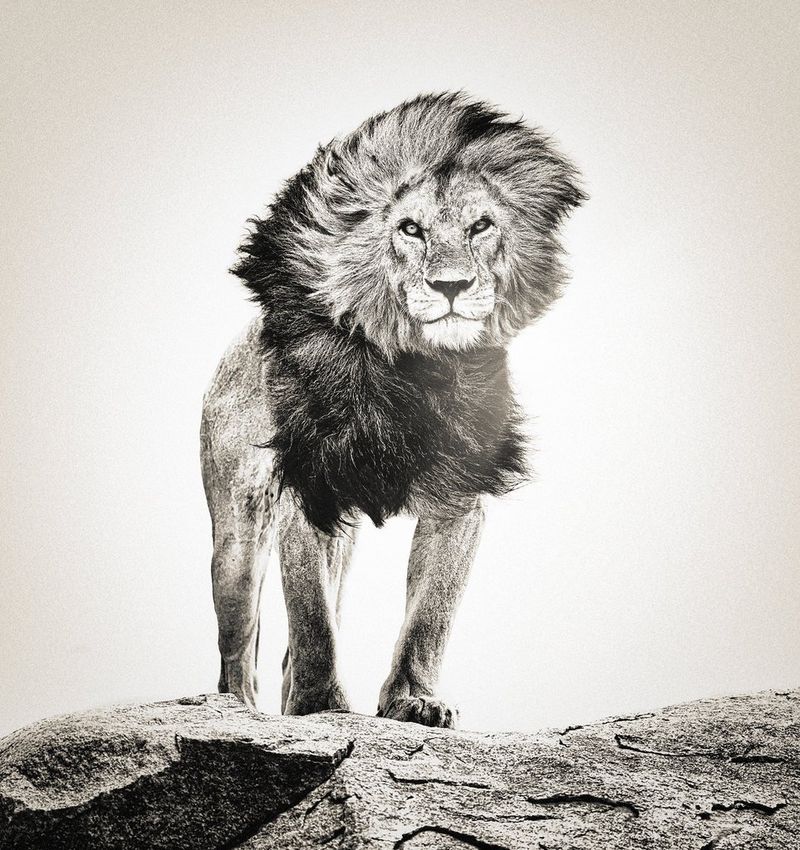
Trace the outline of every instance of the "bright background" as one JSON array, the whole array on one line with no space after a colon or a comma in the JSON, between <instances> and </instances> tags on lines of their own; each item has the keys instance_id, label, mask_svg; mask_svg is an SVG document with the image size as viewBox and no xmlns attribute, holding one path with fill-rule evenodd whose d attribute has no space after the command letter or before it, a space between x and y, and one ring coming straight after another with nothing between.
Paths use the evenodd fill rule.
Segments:
<instances>
[{"instance_id":1,"label":"bright background","mask_svg":"<svg viewBox=\"0 0 800 850\"><path fill-rule=\"evenodd\" d=\"M535 429L537 482L490 508L490 522L451 643L442 690L460 704L465 728L524 729L573 723L707 695L800 684L800 280L800 88L797 69L800 6L791 2L638 2L168 3L26 3L3 3L2 61L0 435L0 734L45 715L124 701L155 700L214 689L218 667L209 575L210 531L198 468L200 400L219 356L254 310L228 269L249 217L330 137L420 91L464 88L550 130L583 170L592 199L566 227L574 280L560 304L511 349L516 385ZM411 521L398 518L382 532L366 529L352 575L341 642L343 673L357 710L373 712L401 619ZM267 579L261 661L262 708L276 711L286 627L276 568Z\"/></svg>"}]
</instances>

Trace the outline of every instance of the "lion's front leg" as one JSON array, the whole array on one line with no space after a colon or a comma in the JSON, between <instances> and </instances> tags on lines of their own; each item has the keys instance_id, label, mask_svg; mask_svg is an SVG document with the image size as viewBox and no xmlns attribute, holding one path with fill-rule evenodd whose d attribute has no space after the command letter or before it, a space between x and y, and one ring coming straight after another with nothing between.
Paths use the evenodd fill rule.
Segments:
<instances>
[{"instance_id":1,"label":"lion's front leg","mask_svg":"<svg viewBox=\"0 0 800 850\"><path fill-rule=\"evenodd\" d=\"M451 728L456 724L457 712L435 697L443 656L457 609L477 550L484 521L484 510L478 500L471 509L459 516L444 518L420 518L414 536L408 570L406 616L394 653L391 672L381 690L378 715L427 725Z\"/></svg>"},{"instance_id":2,"label":"lion's front leg","mask_svg":"<svg viewBox=\"0 0 800 850\"><path fill-rule=\"evenodd\" d=\"M302 715L330 709L349 710L349 704L339 681L336 666L337 603L340 592L340 584L353 541L344 533L331 536L323 533L311 525L290 495L286 494L281 500L280 543L281 572L289 626L289 645L284 665L283 713L293 715Z\"/></svg>"}]
</instances>

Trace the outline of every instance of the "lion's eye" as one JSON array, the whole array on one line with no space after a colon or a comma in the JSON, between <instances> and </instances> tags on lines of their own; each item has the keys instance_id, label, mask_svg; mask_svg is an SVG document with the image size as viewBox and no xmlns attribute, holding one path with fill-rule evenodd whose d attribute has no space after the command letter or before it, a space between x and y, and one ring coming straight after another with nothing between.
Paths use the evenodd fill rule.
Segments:
<instances>
[{"instance_id":1,"label":"lion's eye","mask_svg":"<svg viewBox=\"0 0 800 850\"><path fill-rule=\"evenodd\" d=\"M481 233L487 230L492 224L491 220L487 218L483 217L473 223L470 229L470 235Z\"/></svg>"},{"instance_id":2,"label":"lion's eye","mask_svg":"<svg viewBox=\"0 0 800 850\"><path fill-rule=\"evenodd\" d=\"M417 224L410 220L406 220L399 225L399 230L406 235L415 238L423 238L423 233L422 228Z\"/></svg>"}]
</instances>

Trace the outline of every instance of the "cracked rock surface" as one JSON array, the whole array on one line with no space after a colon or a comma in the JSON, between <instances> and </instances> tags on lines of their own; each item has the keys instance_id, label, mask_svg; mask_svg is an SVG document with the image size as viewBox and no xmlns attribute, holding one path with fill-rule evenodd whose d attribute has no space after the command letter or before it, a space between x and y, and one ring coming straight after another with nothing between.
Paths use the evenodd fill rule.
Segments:
<instances>
[{"instance_id":1,"label":"cracked rock surface","mask_svg":"<svg viewBox=\"0 0 800 850\"><path fill-rule=\"evenodd\" d=\"M534 734L453 732L353 714L327 713L297 719L253 714L228 695L215 695L66 716L34 724L0 741L0 848L242 848L246 850L280 850L284 848L426 848L510 850L573 850L646 848L704 850L800 848L800 689L698 701L649 714Z\"/></svg>"}]
</instances>

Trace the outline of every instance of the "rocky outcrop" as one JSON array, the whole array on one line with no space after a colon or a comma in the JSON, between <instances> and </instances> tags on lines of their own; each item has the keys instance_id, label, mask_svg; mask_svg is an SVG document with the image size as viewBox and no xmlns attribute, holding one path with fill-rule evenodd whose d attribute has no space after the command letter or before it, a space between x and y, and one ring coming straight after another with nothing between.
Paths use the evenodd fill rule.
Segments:
<instances>
[{"instance_id":1,"label":"rocky outcrop","mask_svg":"<svg viewBox=\"0 0 800 850\"><path fill-rule=\"evenodd\" d=\"M283 848L451 848L563 850L643 848L708 850L800 848L800 694L799 690L699 701L658 712L535 734L454 732L357 715L334 713L292 718L253 714L229 695L212 695L68 716L36 723L0 741L0 848L157 848L279 850Z\"/></svg>"}]
</instances>

